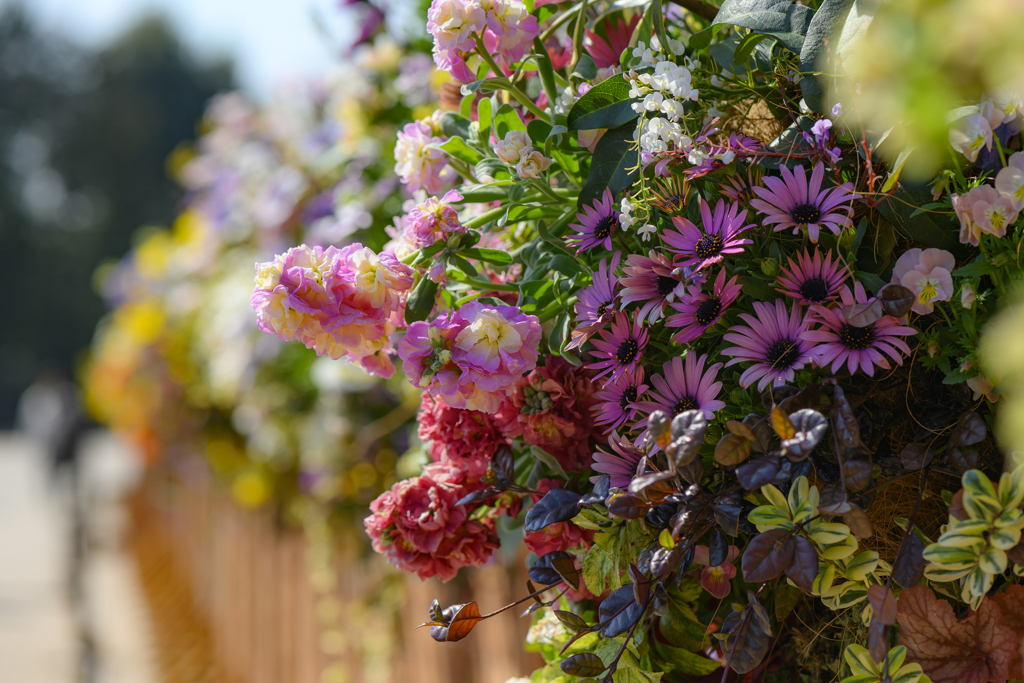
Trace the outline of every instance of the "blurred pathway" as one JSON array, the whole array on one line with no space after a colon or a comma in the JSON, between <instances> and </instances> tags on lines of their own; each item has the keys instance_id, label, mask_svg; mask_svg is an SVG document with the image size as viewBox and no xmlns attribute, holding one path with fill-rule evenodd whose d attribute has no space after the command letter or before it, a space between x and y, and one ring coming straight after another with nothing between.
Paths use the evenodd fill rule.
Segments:
<instances>
[{"instance_id":1,"label":"blurred pathway","mask_svg":"<svg viewBox=\"0 0 1024 683\"><path fill-rule=\"evenodd\" d=\"M121 550L121 536L126 520L116 500L137 474L130 456L105 432L89 434L82 445L82 488L87 516L87 536L80 576L81 600L72 599L72 556L71 495L66 471L54 482L43 452L33 441L17 434L0 433L0 681L7 683L153 683L157 680L144 605L132 558Z\"/></svg>"}]
</instances>

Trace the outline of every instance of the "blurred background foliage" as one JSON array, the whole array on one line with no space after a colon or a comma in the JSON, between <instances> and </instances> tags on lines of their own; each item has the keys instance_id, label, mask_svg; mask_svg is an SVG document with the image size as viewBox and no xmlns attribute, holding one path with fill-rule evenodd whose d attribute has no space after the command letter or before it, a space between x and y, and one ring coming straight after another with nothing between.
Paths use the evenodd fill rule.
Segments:
<instances>
[{"instance_id":1,"label":"blurred background foliage","mask_svg":"<svg viewBox=\"0 0 1024 683\"><path fill-rule=\"evenodd\" d=\"M93 284L96 268L126 252L139 225L168 222L184 195L165 172L167 159L182 141L193 138L207 102L214 94L235 87L231 61L198 61L186 50L168 22L158 17L146 18L102 49L93 51L37 27L23 6L0 8L0 252L6 256L9 279L16 292L8 305L8 322L0 330L0 426L10 426L19 394L43 371L72 377L81 350L87 347L106 307Z\"/></svg>"}]
</instances>

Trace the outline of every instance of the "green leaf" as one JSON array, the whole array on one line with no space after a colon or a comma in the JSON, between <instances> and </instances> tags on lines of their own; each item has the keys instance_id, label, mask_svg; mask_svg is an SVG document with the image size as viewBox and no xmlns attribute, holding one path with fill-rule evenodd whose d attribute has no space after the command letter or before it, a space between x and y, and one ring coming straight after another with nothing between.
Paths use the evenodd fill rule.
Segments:
<instances>
[{"instance_id":1,"label":"green leaf","mask_svg":"<svg viewBox=\"0 0 1024 683\"><path fill-rule=\"evenodd\" d=\"M468 138L471 120L467 117L450 111L445 111L440 118L440 128L444 136Z\"/></svg>"},{"instance_id":2,"label":"green leaf","mask_svg":"<svg viewBox=\"0 0 1024 683\"><path fill-rule=\"evenodd\" d=\"M492 103L490 98L483 98L477 105L479 127L482 139L488 140L488 132L491 126L492 120Z\"/></svg>"},{"instance_id":3,"label":"green leaf","mask_svg":"<svg viewBox=\"0 0 1024 683\"><path fill-rule=\"evenodd\" d=\"M662 0L653 0L648 11L652 15L654 31L658 37L664 51L671 54L667 34L665 30L662 6Z\"/></svg>"},{"instance_id":4,"label":"green leaf","mask_svg":"<svg viewBox=\"0 0 1024 683\"><path fill-rule=\"evenodd\" d=\"M591 163L589 174L579 196L578 203L581 206L589 205L601 197L607 188L615 196L630 187L639 175L639 150L633 138L635 126L631 121L606 132L597 144Z\"/></svg>"},{"instance_id":5,"label":"green leaf","mask_svg":"<svg viewBox=\"0 0 1024 683\"><path fill-rule=\"evenodd\" d=\"M740 276L737 281L743 288L744 292L752 295L755 299L763 301L770 301L779 298L780 294L770 287L767 282L759 278L750 276Z\"/></svg>"},{"instance_id":6,"label":"green leaf","mask_svg":"<svg viewBox=\"0 0 1024 683\"><path fill-rule=\"evenodd\" d=\"M718 29L717 25L712 25L690 36L687 45L695 50L703 50L707 48Z\"/></svg>"},{"instance_id":7,"label":"green leaf","mask_svg":"<svg viewBox=\"0 0 1024 683\"><path fill-rule=\"evenodd\" d=\"M952 275L959 277L978 277L986 275L996 270L996 267L984 261L980 261L967 264L953 271Z\"/></svg>"},{"instance_id":8,"label":"green leaf","mask_svg":"<svg viewBox=\"0 0 1024 683\"><path fill-rule=\"evenodd\" d=\"M719 662L687 650L655 642L654 651L657 656L671 666L672 670L691 676L706 676L712 674L723 665Z\"/></svg>"},{"instance_id":9,"label":"green leaf","mask_svg":"<svg viewBox=\"0 0 1024 683\"><path fill-rule=\"evenodd\" d=\"M582 55L574 68L573 72L570 76L571 80L586 81L590 81L597 77L597 69L596 64L592 58L587 54Z\"/></svg>"},{"instance_id":10,"label":"green leaf","mask_svg":"<svg viewBox=\"0 0 1024 683\"><path fill-rule=\"evenodd\" d=\"M548 348L551 353L555 355L559 355L565 343L569 338L572 325L570 316L567 313L560 316L556 321L548 338Z\"/></svg>"},{"instance_id":11,"label":"green leaf","mask_svg":"<svg viewBox=\"0 0 1024 683\"><path fill-rule=\"evenodd\" d=\"M933 247L947 250L960 260L965 256L965 250L959 241L959 225L954 216L947 216L939 214L921 214L912 216L916 208L925 204L931 199L929 188L925 185L914 183L903 183L895 194L878 205L878 210L898 231L925 247Z\"/></svg>"},{"instance_id":12,"label":"green leaf","mask_svg":"<svg viewBox=\"0 0 1024 683\"><path fill-rule=\"evenodd\" d=\"M534 145L539 147L543 146L552 129L551 124L540 119L534 119L529 122L526 129L529 136Z\"/></svg>"},{"instance_id":13,"label":"green leaf","mask_svg":"<svg viewBox=\"0 0 1024 683\"><path fill-rule=\"evenodd\" d=\"M463 184L457 188L463 199L459 203L473 204L476 203L487 203L507 199L510 188L514 186L510 181L501 181L493 183L475 185Z\"/></svg>"},{"instance_id":14,"label":"green leaf","mask_svg":"<svg viewBox=\"0 0 1024 683\"><path fill-rule=\"evenodd\" d=\"M410 294L406 303L405 318L406 324L424 320L428 317L434 306L439 285L428 278L424 276Z\"/></svg>"},{"instance_id":15,"label":"green leaf","mask_svg":"<svg viewBox=\"0 0 1024 683\"><path fill-rule=\"evenodd\" d=\"M514 130L521 130L525 132L526 128L517 112L509 104L503 104L494 115L494 123L497 140L503 140L508 132Z\"/></svg>"},{"instance_id":16,"label":"green leaf","mask_svg":"<svg viewBox=\"0 0 1024 683\"><path fill-rule=\"evenodd\" d=\"M846 21L854 0L824 0L808 26L806 36L800 53L800 70L805 74L827 69L831 70L827 62L829 54L834 54L836 40ZM806 74L800 81L801 92L809 108L818 113L826 113L828 108L825 98L829 85L826 79Z\"/></svg>"},{"instance_id":17,"label":"green leaf","mask_svg":"<svg viewBox=\"0 0 1024 683\"><path fill-rule=\"evenodd\" d=\"M481 248L472 248L470 249L462 249L459 253L464 256L478 260L485 261L497 265L507 265L512 262L512 258L510 254L502 250Z\"/></svg>"},{"instance_id":18,"label":"green leaf","mask_svg":"<svg viewBox=\"0 0 1024 683\"><path fill-rule=\"evenodd\" d=\"M635 100L629 97L630 86L627 81L620 76L613 76L595 86L580 98L570 110L567 116L567 125L570 130L585 130L617 127L639 117L639 112L634 112L631 105Z\"/></svg>"},{"instance_id":19,"label":"green leaf","mask_svg":"<svg viewBox=\"0 0 1024 683\"><path fill-rule=\"evenodd\" d=\"M749 29L754 32L774 37L784 46L796 54L800 54L809 25L814 13L808 6L791 4L793 0L725 0L711 25L729 24Z\"/></svg>"},{"instance_id":20,"label":"green leaf","mask_svg":"<svg viewBox=\"0 0 1024 683\"><path fill-rule=\"evenodd\" d=\"M466 142L460 137L452 137L447 141L438 146L451 156L455 158L470 164L475 165L484 158L482 154L468 146Z\"/></svg>"},{"instance_id":21,"label":"green leaf","mask_svg":"<svg viewBox=\"0 0 1024 683\"><path fill-rule=\"evenodd\" d=\"M591 547L583 561L582 568L583 580L588 590L595 595L601 595L608 589L616 589L620 587L615 559L610 556L607 550L597 544Z\"/></svg>"},{"instance_id":22,"label":"green leaf","mask_svg":"<svg viewBox=\"0 0 1024 683\"><path fill-rule=\"evenodd\" d=\"M901 151L892 165L888 176L881 189L881 193L886 193L893 189L898 181L905 165L910 156L914 150L913 145L908 145ZM916 210L912 217L917 215Z\"/></svg>"},{"instance_id":23,"label":"green leaf","mask_svg":"<svg viewBox=\"0 0 1024 683\"><path fill-rule=\"evenodd\" d=\"M620 664L612 677L613 683L659 683L664 672L650 672L634 666Z\"/></svg>"}]
</instances>

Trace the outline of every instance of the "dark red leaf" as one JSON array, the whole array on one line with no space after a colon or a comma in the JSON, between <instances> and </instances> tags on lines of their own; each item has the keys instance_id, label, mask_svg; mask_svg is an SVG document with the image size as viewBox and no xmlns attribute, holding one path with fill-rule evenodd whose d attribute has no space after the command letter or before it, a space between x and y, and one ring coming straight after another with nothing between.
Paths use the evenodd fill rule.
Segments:
<instances>
[{"instance_id":1,"label":"dark red leaf","mask_svg":"<svg viewBox=\"0 0 1024 683\"><path fill-rule=\"evenodd\" d=\"M949 514L955 518L962 521L969 519L969 515L964 508L962 500L963 499L964 489L960 488L957 492L953 494L949 507ZM1024 564L1024 562L1018 562L1018 564ZM1022 559L1024 559L1024 555L1022 555Z\"/></svg>"},{"instance_id":2,"label":"dark red leaf","mask_svg":"<svg viewBox=\"0 0 1024 683\"><path fill-rule=\"evenodd\" d=\"M884 585L874 585L868 588L868 599L873 608L873 619L887 626L895 624L897 617L897 604L896 599L891 589Z\"/></svg>"},{"instance_id":3,"label":"dark red leaf","mask_svg":"<svg viewBox=\"0 0 1024 683\"><path fill-rule=\"evenodd\" d=\"M783 461L781 457L775 454L748 461L735 470L738 482L748 490L757 489L775 479L783 467Z\"/></svg>"},{"instance_id":4,"label":"dark red leaf","mask_svg":"<svg viewBox=\"0 0 1024 683\"><path fill-rule=\"evenodd\" d=\"M914 302L916 298L913 291L906 287L896 284L888 284L878 292L878 298L887 314L897 318L908 314L911 310Z\"/></svg>"},{"instance_id":5,"label":"dark red leaf","mask_svg":"<svg viewBox=\"0 0 1024 683\"><path fill-rule=\"evenodd\" d=\"M643 500L634 495L626 493L620 493L612 495L607 501L606 504L608 511L612 516L624 519L637 519L646 515L649 507Z\"/></svg>"},{"instance_id":6,"label":"dark red leaf","mask_svg":"<svg viewBox=\"0 0 1024 683\"><path fill-rule=\"evenodd\" d=\"M589 627L586 621L574 613L561 610L553 610L554 614L565 627L572 632L576 633Z\"/></svg>"},{"instance_id":7,"label":"dark red leaf","mask_svg":"<svg viewBox=\"0 0 1024 683\"><path fill-rule=\"evenodd\" d=\"M528 572L529 578L541 585L553 585L558 583L562 580L559 573L555 568L553 563L557 560L561 561L566 560L572 561L572 556L568 553L564 551L552 551L540 557L529 569Z\"/></svg>"},{"instance_id":8,"label":"dark red leaf","mask_svg":"<svg viewBox=\"0 0 1024 683\"><path fill-rule=\"evenodd\" d=\"M977 467L979 456L979 452L977 448L972 446L962 447L951 445L948 451L950 461L958 471L962 474Z\"/></svg>"},{"instance_id":9,"label":"dark red leaf","mask_svg":"<svg viewBox=\"0 0 1024 683\"><path fill-rule=\"evenodd\" d=\"M823 436L828 426L828 421L821 413L812 409L802 409L788 416L795 429L793 437L782 439L781 444L783 454L793 461L799 461L807 458Z\"/></svg>"},{"instance_id":10,"label":"dark red leaf","mask_svg":"<svg viewBox=\"0 0 1024 683\"><path fill-rule=\"evenodd\" d=\"M792 561L785 573L792 582L803 591L810 593L812 589L814 580L818 572L818 557L815 547L811 541L801 536L795 536L795 549Z\"/></svg>"},{"instance_id":11,"label":"dark red leaf","mask_svg":"<svg viewBox=\"0 0 1024 683\"><path fill-rule=\"evenodd\" d=\"M869 461L861 460L848 460L843 462L843 472L847 489L854 492L860 491L866 488L870 483L873 466Z\"/></svg>"},{"instance_id":12,"label":"dark red leaf","mask_svg":"<svg viewBox=\"0 0 1024 683\"><path fill-rule=\"evenodd\" d=\"M933 683L983 683L1008 680L1010 664L1017 653L1017 635L1003 624L1000 608L994 600L982 600L978 610L962 621L958 622L950 603L937 599L931 589L925 586L916 586L902 593L898 600L899 643L907 647L907 661L919 663Z\"/></svg>"},{"instance_id":13,"label":"dark red leaf","mask_svg":"<svg viewBox=\"0 0 1024 683\"><path fill-rule=\"evenodd\" d=\"M629 630L642 615L643 607L634 600L633 584L628 584L611 593L601 604L599 608L599 629L602 635L607 638L613 638Z\"/></svg>"},{"instance_id":14,"label":"dark red leaf","mask_svg":"<svg viewBox=\"0 0 1024 683\"><path fill-rule=\"evenodd\" d=\"M991 600L1000 608L1003 625L1008 628L1016 634L1019 642L1024 638L1024 586L1017 584L1011 584L1004 592L991 596ZM1024 659L1019 647L1009 666L1009 679L1014 680L1024 679Z\"/></svg>"},{"instance_id":15,"label":"dark red leaf","mask_svg":"<svg viewBox=\"0 0 1024 683\"><path fill-rule=\"evenodd\" d=\"M714 454L715 461L725 466L736 466L749 458L753 441L743 436L732 434L725 434L716 446Z\"/></svg>"},{"instance_id":16,"label":"dark red leaf","mask_svg":"<svg viewBox=\"0 0 1024 683\"><path fill-rule=\"evenodd\" d=\"M487 488L483 489L480 489L469 494L458 501L455 505L470 505L481 502L501 493L504 489L494 488Z\"/></svg>"},{"instance_id":17,"label":"dark red leaf","mask_svg":"<svg viewBox=\"0 0 1024 683\"><path fill-rule=\"evenodd\" d=\"M567 674L574 677L582 678L595 677L605 670L605 665L598 655L591 653L579 653L566 658L560 662L560 668Z\"/></svg>"},{"instance_id":18,"label":"dark red leaf","mask_svg":"<svg viewBox=\"0 0 1024 683\"><path fill-rule=\"evenodd\" d=\"M748 590L748 604L741 612L731 611L722 622L721 632L727 635L723 649L727 656L731 655L728 661L729 666L739 674L749 673L761 663L768 651L771 637L770 619L766 610L762 607L753 593Z\"/></svg>"},{"instance_id":19,"label":"dark red leaf","mask_svg":"<svg viewBox=\"0 0 1024 683\"><path fill-rule=\"evenodd\" d=\"M842 388L837 384L834 389L831 417L832 424L839 446L840 451L839 455L845 459L848 451L857 451L866 450L861 439L859 425L853 413L852 407L848 401Z\"/></svg>"},{"instance_id":20,"label":"dark red leaf","mask_svg":"<svg viewBox=\"0 0 1024 683\"><path fill-rule=\"evenodd\" d=\"M859 539L864 539L871 538L873 532L871 524L867 515L864 510L854 504L850 504L850 510L843 515L843 521L848 526L855 537Z\"/></svg>"},{"instance_id":21,"label":"dark red leaf","mask_svg":"<svg viewBox=\"0 0 1024 683\"><path fill-rule=\"evenodd\" d=\"M524 530L528 533L540 531L552 524L569 521L579 513L578 503L580 499L580 495L566 489L551 489L536 503L527 512L524 524Z\"/></svg>"},{"instance_id":22,"label":"dark red leaf","mask_svg":"<svg viewBox=\"0 0 1024 683\"><path fill-rule=\"evenodd\" d=\"M911 532L897 556L893 565L892 579L901 587L908 588L915 586L923 575L926 564L923 554L924 544L915 533Z\"/></svg>"},{"instance_id":23,"label":"dark red leaf","mask_svg":"<svg viewBox=\"0 0 1024 683\"><path fill-rule=\"evenodd\" d=\"M715 521L727 535L737 536L739 532L739 522L742 511L743 501L739 491L716 496L711 505L714 515Z\"/></svg>"},{"instance_id":24,"label":"dark red leaf","mask_svg":"<svg viewBox=\"0 0 1024 683\"><path fill-rule=\"evenodd\" d=\"M868 649L871 656L877 662L883 661L888 653L888 642L886 636L886 626L873 618L869 626Z\"/></svg>"},{"instance_id":25,"label":"dark red leaf","mask_svg":"<svg viewBox=\"0 0 1024 683\"><path fill-rule=\"evenodd\" d=\"M848 512L852 509L852 505L848 500L847 491L838 483L824 485L820 495L819 512L826 515L833 515L844 514Z\"/></svg>"},{"instance_id":26,"label":"dark red leaf","mask_svg":"<svg viewBox=\"0 0 1024 683\"><path fill-rule=\"evenodd\" d=\"M789 531L784 529L771 529L753 538L745 549L742 560L742 570L745 581L752 583L760 583L770 581L785 572L793 561L795 552L795 543L793 537Z\"/></svg>"},{"instance_id":27,"label":"dark red leaf","mask_svg":"<svg viewBox=\"0 0 1024 683\"><path fill-rule=\"evenodd\" d=\"M842 306L842 311L846 320L850 325L860 328L869 327L882 318L885 313L882 302L876 299L873 299L866 303L860 303Z\"/></svg>"},{"instance_id":28,"label":"dark red leaf","mask_svg":"<svg viewBox=\"0 0 1024 683\"><path fill-rule=\"evenodd\" d=\"M751 441L757 441L757 435L751 427L742 422L730 420L726 422L726 426L730 433L734 435L739 436Z\"/></svg>"},{"instance_id":29,"label":"dark red leaf","mask_svg":"<svg viewBox=\"0 0 1024 683\"><path fill-rule=\"evenodd\" d=\"M439 642L456 642L466 637L481 619L479 609L476 601L465 604L451 606L443 610L441 619L419 625L417 629L424 626L431 626L430 637ZM432 618L436 616L432 608Z\"/></svg>"},{"instance_id":30,"label":"dark red leaf","mask_svg":"<svg viewBox=\"0 0 1024 683\"><path fill-rule=\"evenodd\" d=\"M720 529L714 529L711 533L709 543L709 559L708 566L713 567L717 567L723 564L727 560L729 543Z\"/></svg>"},{"instance_id":31,"label":"dark red leaf","mask_svg":"<svg viewBox=\"0 0 1024 683\"><path fill-rule=\"evenodd\" d=\"M975 445L984 440L987 434L987 428L984 421L977 413L971 412L965 412L959 417L955 428L951 436L951 441L954 445L963 447Z\"/></svg>"},{"instance_id":32,"label":"dark red leaf","mask_svg":"<svg viewBox=\"0 0 1024 683\"><path fill-rule=\"evenodd\" d=\"M932 460L934 456L934 451L923 443L917 442L912 442L905 447L898 456L905 469L912 471L920 470L927 466Z\"/></svg>"},{"instance_id":33,"label":"dark red leaf","mask_svg":"<svg viewBox=\"0 0 1024 683\"><path fill-rule=\"evenodd\" d=\"M635 494L644 494L651 501L658 501L676 491L669 483L678 477L674 472L667 471L665 472L652 472L634 477L631 481L628 488L629 492Z\"/></svg>"},{"instance_id":34,"label":"dark red leaf","mask_svg":"<svg viewBox=\"0 0 1024 683\"><path fill-rule=\"evenodd\" d=\"M566 556L558 556L552 559L551 564L552 568L557 572L563 581L574 589L578 590L580 585L581 571L576 567L574 558L566 554Z\"/></svg>"}]
</instances>

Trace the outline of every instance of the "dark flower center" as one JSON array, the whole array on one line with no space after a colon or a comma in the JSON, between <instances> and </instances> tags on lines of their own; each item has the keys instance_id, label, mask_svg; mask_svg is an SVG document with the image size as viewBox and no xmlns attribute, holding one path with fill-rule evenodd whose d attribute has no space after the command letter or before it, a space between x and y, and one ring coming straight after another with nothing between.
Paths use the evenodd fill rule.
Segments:
<instances>
[{"instance_id":1,"label":"dark flower center","mask_svg":"<svg viewBox=\"0 0 1024 683\"><path fill-rule=\"evenodd\" d=\"M597 317L603 316L614 303L611 299L602 303L597 307L596 312Z\"/></svg>"},{"instance_id":2,"label":"dark flower center","mask_svg":"<svg viewBox=\"0 0 1024 683\"><path fill-rule=\"evenodd\" d=\"M657 290L660 297L665 297L672 293L675 288L679 284L679 280L668 276L659 275L657 279Z\"/></svg>"},{"instance_id":3,"label":"dark flower center","mask_svg":"<svg viewBox=\"0 0 1024 683\"><path fill-rule=\"evenodd\" d=\"M792 366L798 359L800 355L800 348L796 343L788 339L782 339L772 344L768 349L766 356L766 361L773 369L786 369Z\"/></svg>"},{"instance_id":4,"label":"dark flower center","mask_svg":"<svg viewBox=\"0 0 1024 683\"><path fill-rule=\"evenodd\" d=\"M600 240L603 240L609 237L613 230L618 224L618 218L614 215L609 215L601 218L595 225L593 231L594 237Z\"/></svg>"},{"instance_id":5,"label":"dark flower center","mask_svg":"<svg viewBox=\"0 0 1024 683\"><path fill-rule=\"evenodd\" d=\"M688 396L683 396L676 401L672 407L673 415L677 415L688 410L695 410L699 408L699 404L695 398Z\"/></svg>"},{"instance_id":6,"label":"dark flower center","mask_svg":"<svg viewBox=\"0 0 1024 683\"><path fill-rule=\"evenodd\" d=\"M742 187L737 189L737 195L740 201L744 203L749 204L756 195L754 191L754 185L743 183Z\"/></svg>"},{"instance_id":7,"label":"dark flower center","mask_svg":"<svg viewBox=\"0 0 1024 683\"><path fill-rule=\"evenodd\" d=\"M679 194L661 198L661 203L665 210L674 213L680 211L685 205L685 196Z\"/></svg>"},{"instance_id":8,"label":"dark flower center","mask_svg":"<svg viewBox=\"0 0 1024 683\"><path fill-rule=\"evenodd\" d=\"M619 401L619 406L623 411L627 410L630 404L636 401L638 395L637 386L628 386L623 392Z\"/></svg>"},{"instance_id":9,"label":"dark flower center","mask_svg":"<svg viewBox=\"0 0 1024 683\"><path fill-rule=\"evenodd\" d=\"M697 307L694 315L697 322L701 325L709 325L716 321L722 310L722 305L718 299L712 297L701 302Z\"/></svg>"},{"instance_id":10,"label":"dark flower center","mask_svg":"<svg viewBox=\"0 0 1024 683\"><path fill-rule=\"evenodd\" d=\"M820 217L820 210L815 204L800 204L793 207L790 213L792 219L797 223L804 224L817 222Z\"/></svg>"},{"instance_id":11,"label":"dark flower center","mask_svg":"<svg viewBox=\"0 0 1024 683\"><path fill-rule=\"evenodd\" d=\"M699 258L705 259L713 257L719 254L724 246L724 242L720 234L709 234L704 236L695 244L695 252Z\"/></svg>"},{"instance_id":12,"label":"dark flower center","mask_svg":"<svg viewBox=\"0 0 1024 683\"><path fill-rule=\"evenodd\" d=\"M873 326L865 327L858 327L848 324L844 324L839 333L839 337L842 344L849 349L854 350L862 350L868 348L874 340L874 330Z\"/></svg>"},{"instance_id":13,"label":"dark flower center","mask_svg":"<svg viewBox=\"0 0 1024 683\"><path fill-rule=\"evenodd\" d=\"M826 283L820 276L806 280L800 287L800 293L805 299L816 302L822 302L828 297L829 291Z\"/></svg>"},{"instance_id":14,"label":"dark flower center","mask_svg":"<svg viewBox=\"0 0 1024 683\"><path fill-rule=\"evenodd\" d=\"M620 343L617 349L615 358L619 364L626 364L634 361L639 350L639 345L636 340L629 338Z\"/></svg>"}]
</instances>

